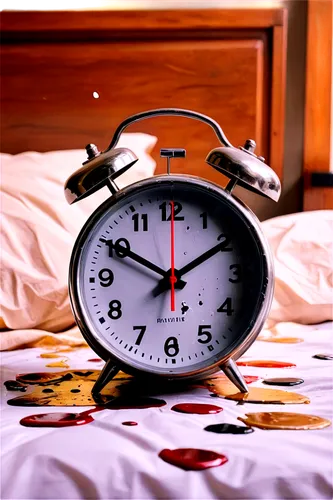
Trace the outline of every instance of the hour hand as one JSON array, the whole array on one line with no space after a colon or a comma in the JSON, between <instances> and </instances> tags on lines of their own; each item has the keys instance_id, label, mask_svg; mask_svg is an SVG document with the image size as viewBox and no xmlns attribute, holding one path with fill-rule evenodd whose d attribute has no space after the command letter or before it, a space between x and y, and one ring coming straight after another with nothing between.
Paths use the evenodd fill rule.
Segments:
<instances>
[{"instance_id":1,"label":"hour hand","mask_svg":"<svg viewBox=\"0 0 333 500\"><path fill-rule=\"evenodd\" d=\"M109 256L113 258L113 251L120 258L124 258L126 257L131 259L145 267L149 269L163 277L168 279L168 272L141 256L133 252L130 248L129 241L125 240L113 242L113 240L100 239L100 241L106 244L109 248Z\"/></svg>"}]
</instances>

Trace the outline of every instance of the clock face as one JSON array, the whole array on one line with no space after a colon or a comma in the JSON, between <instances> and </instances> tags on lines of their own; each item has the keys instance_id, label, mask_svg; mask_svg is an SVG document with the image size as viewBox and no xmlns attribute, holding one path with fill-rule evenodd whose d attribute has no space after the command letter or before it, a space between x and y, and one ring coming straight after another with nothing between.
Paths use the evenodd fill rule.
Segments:
<instances>
[{"instance_id":1,"label":"clock face","mask_svg":"<svg viewBox=\"0 0 333 500\"><path fill-rule=\"evenodd\" d=\"M261 310L267 278L267 266L262 244L249 220L223 190L203 181L161 176L130 190L126 196L122 193L104 204L92 216L81 233L77 242L72 272L71 290L81 321L91 338L121 361L135 368L156 373L181 374L204 369L216 363L245 340Z\"/></svg>"}]
</instances>

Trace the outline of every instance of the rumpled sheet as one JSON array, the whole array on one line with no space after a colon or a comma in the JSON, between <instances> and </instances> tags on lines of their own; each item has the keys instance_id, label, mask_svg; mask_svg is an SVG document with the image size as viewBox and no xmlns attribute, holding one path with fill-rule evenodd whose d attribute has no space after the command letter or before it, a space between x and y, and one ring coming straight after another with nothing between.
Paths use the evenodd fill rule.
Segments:
<instances>
[{"instance_id":1,"label":"rumpled sheet","mask_svg":"<svg viewBox=\"0 0 333 500\"><path fill-rule=\"evenodd\" d=\"M1 429L1 499L109 499L331 499L333 495L332 477L333 457L333 442L332 427L309 431L256 430L249 435L214 434L202 430L206 425L223 422L241 424L236 418L249 412L264 411L289 411L316 415L333 420L333 362L312 358L315 353L333 352L333 322L309 326L297 325L297 336L304 338L304 342L297 344L281 344L256 341L242 359L264 359L296 362L296 368L284 369L241 367L242 374L264 377L302 377L305 384L284 389L307 395L312 403L288 406L251 404L238 405L234 402L211 397L206 389L195 389L182 394L156 395L168 402L166 407L135 410L106 410L93 414L95 421L87 425L65 428L26 428L19 425L19 419L30 414L49 412L77 411L79 408L25 408L7 406L6 400L21 393L6 392L2 384ZM229 461L222 466L203 471L184 471L161 460L157 454L164 448L172 448L191 447L212 450L226 455ZM33 348L2 353L2 381L14 378L17 373L52 370L44 367L49 360L36 357L44 350ZM216 415L189 415L172 412L172 405L180 402L195 402L221 405L225 411ZM66 353L71 368L100 368L104 364L88 363L88 359L95 356L88 348ZM124 427L121 423L130 420L138 422L137 427ZM265 386L256 381L252 386ZM88 409L80 406L79 411Z\"/></svg>"},{"instance_id":2,"label":"rumpled sheet","mask_svg":"<svg viewBox=\"0 0 333 500\"><path fill-rule=\"evenodd\" d=\"M277 217L263 222L262 227L267 238L274 257L275 279L274 297L266 327L270 328L280 322L292 322L306 324L313 324L333 319L333 210L320 210L293 214Z\"/></svg>"}]
</instances>

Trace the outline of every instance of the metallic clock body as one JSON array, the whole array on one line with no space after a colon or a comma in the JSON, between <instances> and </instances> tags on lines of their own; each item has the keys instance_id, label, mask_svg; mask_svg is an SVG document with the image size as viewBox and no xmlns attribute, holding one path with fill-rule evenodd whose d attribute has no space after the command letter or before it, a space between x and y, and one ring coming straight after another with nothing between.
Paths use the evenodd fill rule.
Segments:
<instances>
[{"instance_id":1,"label":"metallic clock body","mask_svg":"<svg viewBox=\"0 0 333 500\"><path fill-rule=\"evenodd\" d=\"M88 159L81 168L70 176L65 185L65 195L69 204L75 203L107 185L112 195L93 213L79 234L72 253L69 275L69 290L72 309L79 328L90 346L106 363L91 393L97 402L99 393L120 369L138 376L155 376L161 380L179 380L204 377L222 369L240 391L247 392L247 386L235 362L252 344L261 330L268 315L273 295L274 281L273 261L268 244L260 227L260 223L250 209L231 193L236 184L259 195L278 201L281 190L279 178L262 157L254 155L255 142L249 139L245 142L244 147L236 148L229 142L219 124L209 117L197 112L176 108L161 108L136 114L125 119L117 128L107 149L101 152L91 143L86 148ZM242 242L248 245L252 252L254 272L250 273L253 287L246 276L243 288L236 298L236 302L241 297L243 307L238 325L239 336L232 332L233 339L229 343L224 342L224 349L217 348L218 355L210 355L201 351L203 356L201 364L196 362L171 370L167 357L164 369L150 367L141 360L137 361L105 341L104 334L92 318L83 292L85 285L81 283L80 270L85 269L81 259L87 249L86 258L94 237L94 228L99 228L109 210L116 212L134 195L139 196L155 186L165 186L173 184L177 186L182 185L191 190L211 195L220 206L224 205L227 215L231 213L238 227L244 235L235 239L238 251ZM221 144L207 154L206 163L230 179L225 189L205 180L189 175L170 175L170 161L172 157L185 157L185 149L161 149L161 156L167 158L167 175L161 175L135 183L119 191L115 180L137 162L137 156L127 148L116 148L121 133L133 122L159 116L180 116L201 121L211 127ZM174 263L167 272L157 266L150 267L141 258L141 264L163 276L157 287L162 286L162 293L171 293L171 311L174 311L175 287L186 286L180 271L196 268L203 254L214 255L220 251L231 251L232 249L217 244L215 235L215 253L201 249L203 253L179 270L175 282ZM199 324L199 330L206 338L195 339L202 344L207 344L209 335L201 330ZM242 294L245 289L245 281L250 298L248 302L244 302ZM117 253L114 244L110 239L109 257ZM227 317L233 313L224 309L225 301L216 312L227 312ZM191 202L192 215L201 204ZM252 267L246 263L245 253L239 252L247 269ZM174 357L180 351L177 342L178 350L176 354L169 354L164 343L164 354ZM168 197L172 215L176 201L170 201ZM110 304L108 314L112 323L113 318ZM133 326L133 330L147 328L142 326ZM206 207L212 203L206 195ZM110 277L111 270L103 268L99 273L108 271ZM217 239L222 237L227 241L227 235L222 233ZM104 307L106 298L100 296ZM99 321L104 324L106 320L103 316ZM202 328L211 328L211 325L201 325ZM213 263L210 269L211 274L215 268ZM170 335L174 324L170 323ZM138 343L142 331L134 344ZM214 227L222 228L220 223ZM173 247L171 255L175 256ZM234 263L229 269L235 268ZM135 260L133 252L131 258ZM198 319L198 315L191 318Z\"/></svg>"},{"instance_id":2,"label":"metallic clock body","mask_svg":"<svg viewBox=\"0 0 333 500\"><path fill-rule=\"evenodd\" d=\"M73 312L77 323L88 344L98 355L106 361L112 360L117 363L118 367L128 373L139 376L154 376L172 380L187 379L204 377L218 371L231 360L236 360L247 350L254 341L262 328L270 308L273 294L274 275L272 258L269 247L260 227L259 222L254 214L238 199L222 188L212 183L190 175L160 175L133 184L123 189L107 200L95 211L86 223L76 241L73 251L70 265L69 284L70 298ZM157 372L153 369L143 368L142 363L131 359L130 363L120 360L102 338L96 339L96 335L92 333L94 329L92 325L85 316L80 298L80 288L79 279L80 261L84 245L91 231L105 213L124 199L154 185L183 182L190 186L199 186L203 189L210 191L225 200L245 222L251 234L256 241L262 258L263 266L262 286L258 299L257 310L253 312L253 317L251 323L238 341L234 343L226 354L207 367L179 372L165 368L164 372ZM170 336L175 328L174 324L170 323Z\"/></svg>"}]
</instances>

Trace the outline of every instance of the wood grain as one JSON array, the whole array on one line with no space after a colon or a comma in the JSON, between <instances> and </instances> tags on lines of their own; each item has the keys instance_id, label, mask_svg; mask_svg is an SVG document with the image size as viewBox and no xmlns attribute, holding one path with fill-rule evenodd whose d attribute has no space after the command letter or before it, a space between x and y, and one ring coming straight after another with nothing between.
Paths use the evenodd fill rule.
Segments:
<instances>
[{"instance_id":1,"label":"wood grain","mask_svg":"<svg viewBox=\"0 0 333 500\"><path fill-rule=\"evenodd\" d=\"M1 47L2 75L1 103L2 111L1 135L2 151L13 153L29 150L46 151L58 149L82 148L89 142L95 142L101 150L107 146L116 127L127 116L140 111L167 106L193 109L208 115L220 123L231 142L236 146L242 145L247 138L254 138L258 145L256 152L264 156L282 178L283 169L284 93L285 35L286 19L283 9L222 10L100 12L59 12L1 13L3 43ZM225 178L205 165L205 158L210 149L219 145L213 132L203 124L181 118L160 118L133 125L128 131L142 131L159 136L158 146L153 154L157 162L157 173L165 170L164 160L159 159L159 149L163 147L184 147L189 151L186 160L173 160L173 169L177 172L193 173L221 184L225 184ZM93 99L93 92L98 92L100 99Z\"/></svg>"},{"instance_id":2,"label":"wood grain","mask_svg":"<svg viewBox=\"0 0 333 500\"><path fill-rule=\"evenodd\" d=\"M104 37L107 32L109 37L116 36L119 31L127 31L133 34L141 31L154 33L158 30L175 31L201 31L227 29L262 29L283 25L285 21L283 9L273 8L275 9L218 9L200 10L196 9L169 11L162 10L138 11L94 11L88 12L84 11L60 12L25 12L20 15L16 12L2 12L0 16L2 35L4 40L9 39L11 33L17 36L31 32L36 33L43 33L44 37L48 34L54 37L55 32L65 35L69 33L83 33L85 38L87 32L101 32Z\"/></svg>"},{"instance_id":3,"label":"wood grain","mask_svg":"<svg viewBox=\"0 0 333 500\"><path fill-rule=\"evenodd\" d=\"M285 98L286 88L285 84L286 78L286 63L287 41L287 11L284 12L285 22L280 26L275 26L273 30L273 51L272 74L272 98L270 140L271 153L270 157L271 159L270 166L278 173L284 160L284 148Z\"/></svg>"},{"instance_id":4,"label":"wood grain","mask_svg":"<svg viewBox=\"0 0 333 500\"><path fill-rule=\"evenodd\" d=\"M304 139L304 210L333 209L333 188L315 188L310 185L311 172L326 172L330 170L331 139L331 129L332 67L332 24L333 4L332 0L308 0L308 20L306 74L305 132Z\"/></svg>"},{"instance_id":5,"label":"wood grain","mask_svg":"<svg viewBox=\"0 0 333 500\"><path fill-rule=\"evenodd\" d=\"M60 52L58 45L4 46L2 59L5 70L2 88L4 127L2 134L3 149L12 153L35 149L42 151L58 149L82 148L89 142L95 143L102 149L106 148L117 125L129 115L145 110L162 107L180 107L197 110L211 116L221 124L233 144L242 145L246 138L253 137L258 143L260 151L268 152L262 143L261 124L262 95L258 91L263 83L256 81L263 76L258 70L262 56L262 43L258 41L218 41L163 43L118 44L115 51L112 44L64 44ZM210 149L219 145L214 133L205 125L195 121L182 118L158 118L133 125L126 131L144 131L159 137L158 147L185 147L188 151L187 159L173 161L175 170L184 170L186 164L187 172L220 181L221 175L205 166L204 160ZM165 170L165 161L159 158L158 149L155 153L158 173ZM93 99L93 91L98 92L100 99Z\"/></svg>"}]
</instances>

